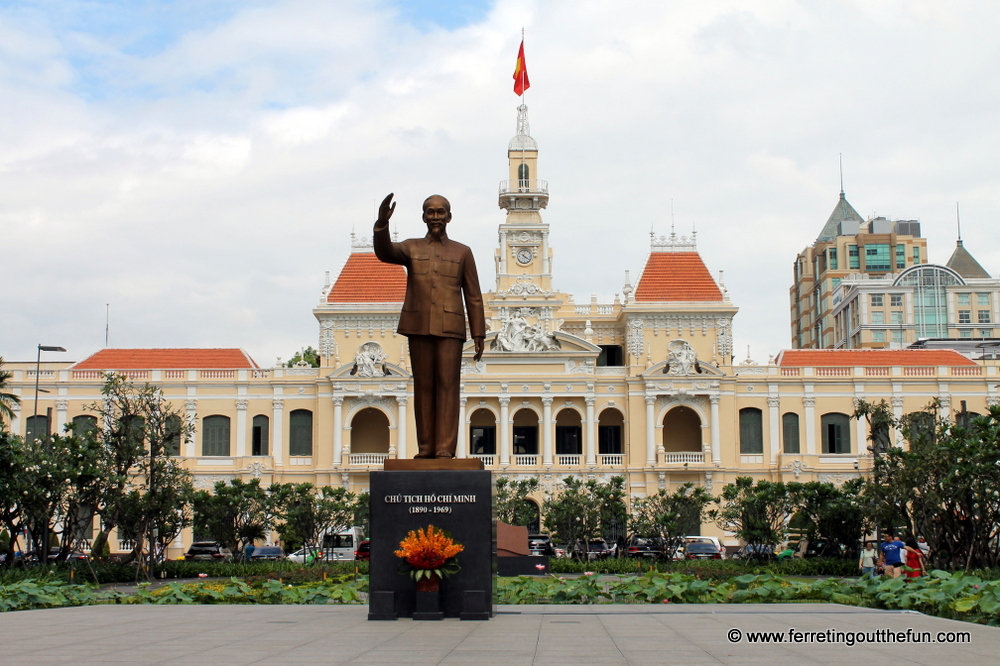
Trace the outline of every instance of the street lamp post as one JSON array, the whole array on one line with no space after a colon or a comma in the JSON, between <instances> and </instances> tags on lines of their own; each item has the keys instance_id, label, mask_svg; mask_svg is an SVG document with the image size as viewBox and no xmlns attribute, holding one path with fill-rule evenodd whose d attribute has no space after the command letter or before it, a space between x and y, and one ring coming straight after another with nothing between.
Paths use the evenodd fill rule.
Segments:
<instances>
[{"instance_id":1,"label":"street lamp post","mask_svg":"<svg viewBox=\"0 0 1000 666\"><path fill-rule=\"evenodd\" d=\"M42 352L66 352L67 350L60 346L48 346L39 344L37 347L36 368L36 375L33 416L32 421L32 442L38 441L38 401L40 389L40 357ZM49 531L48 516L46 519L43 531L41 561L43 565L47 565L49 552ZM46 453L50 452L48 440L46 436ZM47 424L47 432L49 428L49 424Z\"/></svg>"}]
</instances>

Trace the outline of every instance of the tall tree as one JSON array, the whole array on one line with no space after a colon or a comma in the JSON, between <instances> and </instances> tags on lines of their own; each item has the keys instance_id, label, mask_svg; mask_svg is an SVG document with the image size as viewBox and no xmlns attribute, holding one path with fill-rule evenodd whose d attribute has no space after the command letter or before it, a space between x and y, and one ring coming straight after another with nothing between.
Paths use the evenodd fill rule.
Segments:
<instances>
[{"instance_id":1,"label":"tall tree","mask_svg":"<svg viewBox=\"0 0 1000 666\"><path fill-rule=\"evenodd\" d=\"M501 477L496 480L495 510L497 519L510 525L525 526L532 522L537 514L533 506L529 506L528 495L537 490L539 483L537 478L531 477L514 480L507 477Z\"/></svg>"},{"instance_id":2,"label":"tall tree","mask_svg":"<svg viewBox=\"0 0 1000 666\"><path fill-rule=\"evenodd\" d=\"M294 354L285 365L285 367L294 367L299 363L303 361L313 368L319 367L320 363L319 354L317 350L310 346L308 346Z\"/></svg>"},{"instance_id":3,"label":"tall tree","mask_svg":"<svg viewBox=\"0 0 1000 666\"><path fill-rule=\"evenodd\" d=\"M574 555L585 555L589 540L603 537L616 539L626 517L624 503L624 477L614 476L604 485L592 479L585 482L578 478L570 476L563 479L564 489L559 495L546 500L543 510L545 527L559 540L565 543Z\"/></svg>"},{"instance_id":4,"label":"tall tree","mask_svg":"<svg viewBox=\"0 0 1000 666\"><path fill-rule=\"evenodd\" d=\"M194 525L196 534L209 537L236 552L242 552L246 544L259 540L265 540L274 526L281 506L281 486L262 487L259 479L253 479L247 482L238 478L216 483L212 493L202 490L194 493L193 500Z\"/></svg>"},{"instance_id":5,"label":"tall tree","mask_svg":"<svg viewBox=\"0 0 1000 666\"><path fill-rule=\"evenodd\" d=\"M907 442L908 448L892 447L876 458L872 476L866 481L862 493L871 513L883 529L903 530L913 536L925 536L931 545L931 564L948 568L1000 567L1000 418L1000 406L991 406L988 414L958 423L942 418L936 401L923 410L891 421ZM856 417L864 417L866 411L878 408L863 402L858 405Z\"/></svg>"},{"instance_id":6,"label":"tall tree","mask_svg":"<svg viewBox=\"0 0 1000 666\"><path fill-rule=\"evenodd\" d=\"M753 477L737 477L734 482L725 486L719 499L720 507L709 512L709 516L722 529L733 533L751 547L751 552L756 552L767 546L773 547L783 541L788 521L794 510L793 500L784 482L773 482L761 479L755 485Z\"/></svg>"},{"instance_id":7,"label":"tall tree","mask_svg":"<svg viewBox=\"0 0 1000 666\"><path fill-rule=\"evenodd\" d=\"M684 542L684 537L696 533L701 528L708 506L716 499L701 486L696 486L692 483L685 483L672 493L662 488L656 495L644 498L638 498L633 501L633 510L629 520L630 531L638 536L656 539L660 552L660 556L670 562L673 554Z\"/></svg>"},{"instance_id":8,"label":"tall tree","mask_svg":"<svg viewBox=\"0 0 1000 666\"><path fill-rule=\"evenodd\" d=\"M825 482L789 483L787 487L796 512L793 520L810 543L818 546L817 554L822 556L856 558L860 548L860 540L866 529L865 513L860 492L864 483L860 478L847 481L840 487Z\"/></svg>"},{"instance_id":9,"label":"tall tree","mask_svg":"<svg viewBox=\"0 0 1000 666\"><path fill-rule=\"evenodd\" d=\"M321 546L324 535L342 532L353 525L358 497L343 487L334 488L327 486L317 489L310 482L302 484L273 486L272 490L280 507L278 519L278 528L283 541L290 543L301 544L315 549Z\"/></svg>"},{"instance_id":10,"label":"tall tree","mask_svg":"<svg viewBox=\"0 0 1000 666\"><path fill-rule=\"evenodd\" d=\"M4 359L0 355L0 430L4 429L5 423L9 423L14 418L13 405L19 405L21 401L18 395L6 391L7 383L12 378L12 372L1 369L4 363Z\"/></svg>"}]
</instances>

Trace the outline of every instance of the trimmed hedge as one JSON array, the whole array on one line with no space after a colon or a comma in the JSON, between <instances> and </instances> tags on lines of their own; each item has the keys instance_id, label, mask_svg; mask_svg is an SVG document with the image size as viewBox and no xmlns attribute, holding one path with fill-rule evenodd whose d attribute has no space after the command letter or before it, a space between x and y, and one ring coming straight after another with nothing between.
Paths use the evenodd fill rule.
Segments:
<instances>
[{"instance_id":1,"label":"trimmed hedge","mask_svg":"<svg viewBox=\"0 0 1000 666\"><path fill-rule=\"evenodd\" d=\"M706 580L722 580L745 574L760 574L769 573L794 576L856 576L860 574L856 560L832 559L827 558L789 559L767 563L762 563L750 560L685 560L673 562L653 561L647 559L623 558L589 561L550 558L550 574L581 574L586 572L622 575L646 573L653 567L654 571L690 574Z\"/></svg>"}]
</instances>

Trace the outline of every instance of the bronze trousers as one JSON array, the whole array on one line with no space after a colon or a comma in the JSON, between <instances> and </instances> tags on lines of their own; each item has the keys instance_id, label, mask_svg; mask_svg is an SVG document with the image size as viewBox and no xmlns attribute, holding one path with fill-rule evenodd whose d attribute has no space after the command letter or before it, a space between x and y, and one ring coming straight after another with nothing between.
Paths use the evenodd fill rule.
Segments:
<instances>
[{"instance_id":1,"label":"bronze trousers","mask_svg":"<svg viewBox=\"0 0 1000 666\"><path fill-rule=\"evenodd\" d=\"M453 458L456 453L459 422L459 396L462 350L464 343L462 339L425 335L417 336L411 335L408 339L411 368L414 380L414 412L418 445L417 458Z\"/></svg>"}]
</instances>

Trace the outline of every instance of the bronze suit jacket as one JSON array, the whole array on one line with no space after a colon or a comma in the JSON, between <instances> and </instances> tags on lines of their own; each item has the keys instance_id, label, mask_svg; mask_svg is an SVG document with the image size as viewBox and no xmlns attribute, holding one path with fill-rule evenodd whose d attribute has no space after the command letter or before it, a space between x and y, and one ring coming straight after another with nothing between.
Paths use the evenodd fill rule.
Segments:
<instances>
[{"instance_id":1,"label":"bronze suit jacket","mask_svg":"<svg viewBox=\"0 0 1000 666\"><path fill-rule=\"evenodd\" d=\"M404 265L407 270L407 289L397 331L403 335L428 335L466 339L466 311L468 315L470 337L485 337L486 327L482 296L473 254L469 247L444 237L439 244L427 236L395 243L391 239L387 224L385 229L374 231L373 243L376 256L383 262Z\"/></svg>"}]
</instances>

